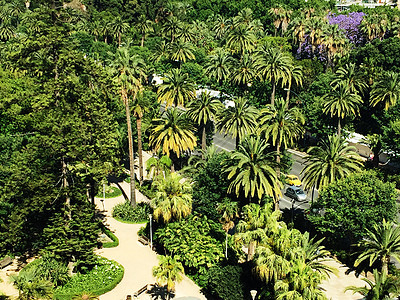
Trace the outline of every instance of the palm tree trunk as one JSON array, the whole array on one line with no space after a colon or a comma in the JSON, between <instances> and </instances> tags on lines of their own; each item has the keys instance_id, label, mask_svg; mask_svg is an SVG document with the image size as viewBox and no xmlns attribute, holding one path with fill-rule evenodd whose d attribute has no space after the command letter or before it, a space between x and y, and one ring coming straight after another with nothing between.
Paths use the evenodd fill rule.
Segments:
<instances>
[{"instance_id":1,"label":"palm tree trunk","mask_svg":"<svg viewBox=\"0 0 400 300\"><path fill-rule=\"evenodd\" d=\"M226 236L225 247L225 256L227 260L227 250L228 246L227 248L228 238L228 232L226 232Z\"/></svg>"},{"instance_id":2,"label":"palm tree trunk","mask_svg":"<svg viewBox=\"0 0 400 300\"><path fill-rule=\"evenodd\" d=\"M277 154L276 158L277 166L276 171L278 179L280 178L280 161L281 163L280 156L280 145L281 144L277 143L277 150L276 148Z\"/></svg>"},{"instance_id":3,"label":"palm tree trunk","mask_svg":"<svg viewBox=\"0 0 400 300\"><path fill-rule=\"evenodd\" d=\"M289 83L287 90L286 97L286 108L288 108L289 101L290 97L290 89L291 87Z\"/></svg>"},{"instance_id":4,"label":"palm tree trunk","mask_svg":"<svg viewBox=\"0 0 400 300\"><path fill-rule=\"evenodd\" d=\"M271 104L273 107L274 103L274 102L276 90L275 80L272 80L271 83L272 83L272 87L271 100Z\"/></svg>"},{"instance_id":5,"label":"palm tree trunk","mask_svg":"<svg viewBox=\"0 0 400 300\"><path fill-rule=\"evenodd\" d=\"M138 147L139 165L139 182L141 186L143 182L143 160L142 145L142 141L141 122L141 117L138 116L137 119L137 125L138 143Z\"/></svg>"},{"instance_id":6,"label":"palm tree trunk","mask_svg":"<svg viewBox=\"0 0 400 300\"><path fill-rule=\"evenodd\" d=\"M122 89L121 93L125 105L126 111L127 124L128 136L129 158L130 162L130 197L131 205L136 208L135 184L134 161L133 145L132 132L131 121L129 103L129 102L126 89Z\"/></svg>"},{"instance_id":7,"label":"palm tree trunk","mask_svg":"<svg viewBox=\"0 0 400 300\"><path fill-rule=\"evenodd\" d=\"M382 271L381 269L382 275L384 272L387 276L388 272L388 264L390 260L390 255L388 258L387 256L383 256L382 259Z\"/></svg>"},{"instance_id":8,"label":"palm tree trunk","mask_svg":"<svg viewBox=\"0 0 400 300\"><path fill-rule=\"evenodd\" d=\"M337 133L339 137L341 134L341 127L340 116L338 119L338 126Z\"/></svg>"},{"instance_id":9,"label":"palm tree trunk","mask_svg":"<svg viewBox=\"0 0 400 300\"><path fill-rule=\"evenodd\" d=\"M205 151L206 147L206 127L204 123L202 131L202 150ZM205 155L203 154L202 154L203 156ZM203 158L204 160L204 157Z\"/></svg>"},{"instance_id":10,"label":"palm tree trunk","mask_svg":"<svg viewBox=\"0 0 400 300\"><path fill-rule=\"evenodd\" d=\"M251 241L249 244L248 250L248 254L247 261L253 260L252 259L254 255L256 243L255 241Z\"/></svg>"},{"instance_id":11,"label":"palm tree trunk","mask_svg":"<svg viewBox=\"0 0 400 300\"><path fill-rule=\"evenodd\" d=\"M145 34L142 34L141 43L141 47L144 47Z\"/></svg>"}]
</instances>

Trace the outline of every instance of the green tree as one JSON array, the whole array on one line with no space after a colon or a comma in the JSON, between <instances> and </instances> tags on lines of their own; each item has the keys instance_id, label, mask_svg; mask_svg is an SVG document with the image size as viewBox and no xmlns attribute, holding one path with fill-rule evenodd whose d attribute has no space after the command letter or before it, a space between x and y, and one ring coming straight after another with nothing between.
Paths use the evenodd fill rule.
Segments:
<instances>
[{"instance_id":1,"label":"green tree","mask_svg":"<svg viewBox=\"0 0 400 300\"><path fill-rule=\"evenodd\" d=\"M206 76L211 80L216 80L220 85L230 77L231 71L231 67L233 63L233 58L229 54L224 48L216 48L207 58L206 64L205 71Z\"/></svg>"},{"instance_id":2,"label":"green tree","mask_svg":"<svg viewBox=\"0 0 400 300\"><path fill-rule=\"evenodd\" d=\"M350 87L345 82L341 82L326 95L324 96L323 111L326 114L330 114L331 117L338 117L338 134L340 137L341 131L341 120L350 115L355 116L359 114L359 107L362 103L362 97L356 93L351 92Z\"/></svg>"},{"instance_id":3,"label":"green tree","mask_svg":"<svg viewBox=\"0 0 400 300\"><path fill-rule=\"evenodd\" d=\"M284 52L278 48L274 48L264 45L257 50L256 55L255 64L260 76L262 79L270 81L272 86L271 100L271 105L274 105L277 84L282 80L282 86L287 82L291 81L291 71L293 67L293 59L289 54Z\"/></svg>"},{"instance_id":4,"label":"green tree","mask_svg":"<svg viewBox=\"0 0 400 300\"><path fill-rule=\"evenodd\" d=\"M121 16L116 16L118 17L114 17L111 22L108 23L108 26L110 30L117 39L118 43L118 47L121 47L122 35L126 33L127 32L129 28L129 24L128 22L124 22Z\"/></svg>"},{"instance_id":5,"label":"green tree","mask_svg":"<svg viewBox=\"0 0 400 300\"><path fill-rule=\"evenodd\" d=\"M163 82L159 87L157 92L158 96L158 100L160 103L165 102L167 107L172 105L179 106L183 106L195 99L195 87L189 77L187 73L183 73L180 69L171 69L169 73L165 74L165 79L164 77Z\"/></svg>"},{"instance_id":6,"label":"green tree","mask_svg":"<svg viewBox=\"0 0 400 300\"><path fill-rule=\"evenodd\" d=\"M213 97L207 92L203 92L199 99L193 101L188 105L188 109L187 113L188 117L194 121L198 125L202 128L202 132L201 137L202 135L201 144L202 150L205 151L206 147L206 127L207 123L215 119L215 117L219 111L223 106L219 100Z\"/></svg>"},{"instance_id":7,"label":"green tree","mask_svg":"<svg viewBox=\"0 0 400 300\"><path fill-rule=\"evenodd\" d=\"M398 73L391 72L387 72L379 81L375 82L372 87L370 103L372 106L376 106L379 103L383 102L386 110L390 107L395 105L397 101L400 96L400 77Z\"/></svg>"},{"instance_id":8,"label":"green tree","mask_svg":"<svg viewBox=\"0 0 400 300\"><path fill-rule=\"evenodd\" d=\"M181 66L182 62L184 63L188 60L195 60L196 58L193 52L194 52L194 46L189 42L185 42L181 40L174 41L176 42L171 43L169 48L170 56L169 56L171 60L179 62L179 66Z\"/></svg>"},{"instance_id":9,"label":"green tree","mask_svg":"<svg viewBox=\"0 0 400 300\"><path fill-rule=\"evenodd\" d=\"M49 281L39 278L34 268L29 270L30 271L26 271L21 274L13 276L12 279L13 283L16 287L18 289L19 293L18 299L24 300L45 299L51 299L53 294L52 283Z\"/></svg>"},{"instance_id":10,"label":"green tree","mask_svg":"<svg viewBox=\"0 0 400 300\"><path fill-rule=\"evenodd\" d=\"M347 85L351 93L359 94L363 94L367 87L367 85L361 75L359 71L357 71L355 63L350 63L338 68L335 74L335 79L330 84L336 89L340 84Z\"/></svg>"},{"instance_id":11,"label":"green tree","mask_svg":"<svg viewBox=\"0 0 400 300\"><path fill-rule=\"evenodd\" d=\"M153 268L153 275L156 279L157 283L160 285L165 285L167 289L168 295L168 299L170 299L170 292L175 292L175 283L183 281L184 269L181 263L176 259L172 257L159 255L158 257L159 261L159 265L154 267Z\"/></svg>"},{"instance_id":12,"label":"green tree","mask_svg":"<svg viewBox=\"0 0 400 300\"><path fill-rule=\"evenodd\" d=\"M252 52L255 47L256 37L249 27L244 24L240 24L233 27L228 31L226 41L226 45L229 50L233 53L237 53L242 55L247 52Z\"/></svg>"},{"instance_id":13,"label":"green tree","mask_svg":"<svg viewBox=\"0 0 400 300\"><path fill-rule=\"evenodd\" d=\"M229 230L233 228L235 226L234 221L235 218L239 216L238 213L238 203L236 202L229 201L229 199L224 199L226 200L222 202L217 205L217 211L222 215L220 219L220 223L221 222L226 233L225 246L225 257L227 260L228 256L227 252L228 250L228 234Z\"/></svg>"},{"instance_id":14,"label":"green tree","mask_svg":"<svg viewBox=\"0 0 400 300\"><path fill-rule=\"evenodd\" d=\"M170 157L171 153L173 153L179 158L182 153L187 150L193 150L196 145L196 138L193 133L194 129L193 125L189 121L186 114L176 108L170 108L165 112L161 118L153 120L153 128L152 126L149 142L151 147L157 152L160 150L165 154Z\"/></svg>"},{"instance_id":15,"label":"green tree","mask_svg":"<svg viewBox=\"0 0 400 300\"><path fill-rule=\"evenodd\" d=\"M136 97L142 86L141 81L145 74L144 71L145 66L143 60L136 55L130 56L128 48L122 47L117 50L115 58L112 64L114 68L117 72L116 79L120 87L121 97L125 107L127 124L130 168L130 174L134 179L134 162L133 141L131 123L131 113L129 96L132 96L133 100L136 100ZM130 198L131 200L132 206L136 206L135 185L135 180L131 180L130 184L131 192Z\"/></svg>"},{"instance_id":16,"label":"green tree","mask_svg":"<svg viewBox=\"0 0 400 300\"><path fill-rule=\"evenodd\" d=\"M249 136L242 141L237 150L232 153L230 158L224 162L223 169L227 176L227 177L231 182L228 189L229 194L234 191L238 197L243 191L244 197L248 197L250 204L252 198L256 197L260 201L263 196L267 195L273 198L275 202L277 202L281 193L279 180L271 162L272 158L267 149L268 145L264 139Z\"/></svg>"},{"instance_id":17,"label":"green tree","mask_svg":"<svg viewBox=\"0 0 400 300\"><path fill-rule=\"evenodd\" d=\"M173 220L179 220L186 217L191 213L192 207L192 189L188 180L181 183L182 177L176 173L172 173L162 178L158 178L155 184L157 191L155 198L153 200L154 211L153 213L156 220L160 220L162 218L163 222L167 223Z\"/></svg>"},{"instance_id":18,"label":"green tree","mask_svg":"<svg viewBox=\"0 0 400 300\"><path fill-rule=\"evenodd\" d=\"M365 172L350 174L344 178L336 182L329 185L322 190L317 200L311 208L320 212L316 214L311 214L309 218L317 230L327 238L327 241L338 247L346 249L350 244L357 243L363 238L368 238L367 228L369 230L384 219L390 221L394 220L396 213L396 193L393 185L389 183L384 183L376 177L373 171Z\"/></svg>"},{"instance_id":19,"label":"green tree","mask_svg":"<svg viewBox=\"0 0 400 300\"><path fill-rule=\"evenodd\" d=\"M273 146L276 146L276 152L277 154L276 159L279 169L280 159L281 147L287 148L293 144L294 140L300 138L304 131L303 126L305 122L305 119L298 107L288 108L287 103L283 98L277 98L273 105L268 103L267 107L261 110L260 123L261 123L259 131L264 134L266 138L271 138Z\"/></svg>"},{"instance_id":20,"label":"green tree","mask_svg":"<svg viewBox=\"0 0 400 300\"><path fill-rule=\"evenodd\" d=\"M166 173L170 169L172 165L172 161L168 156L164 155L159 158L154 156L150 158L146 161L146 171L148 172L148 176L151 178L157 177L159 176L161 172Z\"/></svg>"},{"instance_id":21,"label":"green tree","mask_svg":"<svg viewBox=\"0 0 400 300\"><path fill-rule=\"evenodd\" d=\"M135 28L137 31L141 36L141 47L144 47L144 42L147 34L148 34L154 31L153 24L150 20L147 19L145 15L140 15L138 19L135 23Z\"/></svg>"},{"instance_id":22,"label":"green tree","mask_svg":"<svg viewBox=\"0 0 400 300\"><path fill-rule=\"evenodd\" d=\"M357 245L361 250L359 255L354 265L357 266L362 262L368 260L371 267L374 262L379 261L381 265L381 274L388 274L388 266L391 257L395 258L400 263L400 228L392 222L387 222L384 218L382 224L374 224L372 230L366 229L366 236Z\"/></svg>"},{"instance_id":23,"label":"green tree","mask_svg":"<svg viewBox=\"0 0 400 300\"><path fill-rule=\"evenodd\" d=\"M248 104L248 101L244 98L237 98L233 100L235 105L234 107L230 106L225 109L220 111L217 115L216 121L216 127L220 132L226 134L224 135L230 134L236 141L236 147L237 149L240 142L245 136L254 132L257 125L256 119L259 113L256 108Z\"/></svg>"},{"instance_id":24,"label":"green tree","mask_svg":"<svg viewBox=\"0 0 400 300\"><path fill-rule=\"evenodd\" d=\"M399 279L391 276L386 273L380 273L375 269L373 270L374 278L374 282L366 278L361 279L369 285L362 287L351 286L346 288L345 291L353 291L353 294L358 293L364 296L366 300L381 300L392 299L397 296L400 291L400 284Z\"/></svg>"},{"instance_id":25,"label":"green tree","mask_svg":"<svg viewBox=\"0 0 400 300\"><path fill-rule=\"evenodd\" d=\"M328 136L328 141L322 141L320 145L312 147L308 150L308 154L305 159L306 165L300 173L304 174L303 181L306 189L315 188L319 190L323 187L340 179L354 172L361 172L362 160L356 152L354 147L350 146L338 135Z\"/></svg>"}]
</instances>

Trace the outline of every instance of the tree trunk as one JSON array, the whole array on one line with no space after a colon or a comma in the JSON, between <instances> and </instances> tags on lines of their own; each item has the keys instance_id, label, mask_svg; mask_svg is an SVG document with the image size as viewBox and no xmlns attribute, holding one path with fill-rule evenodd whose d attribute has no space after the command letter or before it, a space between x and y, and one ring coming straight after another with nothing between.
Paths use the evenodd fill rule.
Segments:
<instances>
[{"instance_id":1,"label":"tree trunk","mask_svg":"<svg viewBox=\"0 0 400 300\"><path fill-rule=\"evenodd\" d=\"M338 128L337 133L340 138L341 133L341 129L340 116L338 119Z\"/></svg>"},{"instance_id":2,"label":"tree trunk","mask_svg":"<svg viewBox=\"0 0 400 300\"><path fill-rule=\"evenodd\" d=\"M119 33L118 36L118 48L122 47L121 46L121 33Z\"/></svg>"},{"instance_id":3,"label":"tree trunk","mask_svg":"<svg viewBox=\"0 0 400 300\"><path fill-rule=\"evenodd\" d=\"M227 250L228 246L227 248L228 240L228 232L226 232L226 236L225 251L225 256L227 260Z\"/></svg>"},{"instance_id":4,"label":"tree trunk","mask_svg":"<svg viewBox=\"0 0 400 300\"><path fill-rule=\"evenodd\" d=\"M240 140L238 135L235 139L235 150L237 150L240 143Z\"/></svg>"},{"instance_id":5,"label":"tree trunk","mask_svg":"<svg viewBox=\"0 0 400 300\"><path fill-rule=\"evenodd\" d=\"M202 131L202 150L205 151L206 147L206 126L204 123ZM202 155L204 156L204 154ZM202 158L204 159L204 157Z\"/></svg>"},{"instance_id":6,"label":"tree trunk","mask_svg":"<svg viewBox=\"0 0 400 300\"><path fill-rule=\"evenodd\" d=\"M91 178L90 181L90 189L89 193L91 201L92 204L95 205L95 182L93 178Z\"/></svg>"},{"instance_id":7,"label":"tree trunk","mask_svg":"<svg viewBox=\"0 0 400 300\"><path fill-rule=\"evenodd\" d=\"M379 152L380 152L379 150L376 154L374 151L374 156L372 160L373 164L373 165L376 169L379 165Z\"/></svg>"},{"instance_id":8,"label":"tree trunk","mask_svg":"<svg viewBox=\"0 0 400 300\"><path fill-rule=\"evenodd\" d=\"M382 275L384 272L387 276L388 274L388 264L390 261L390 255L389 257L385 256L383 256L382 259Z\"/></svg>"},{"instance_id":9,"label":"tree trunk","mask_svg":"<svg viewBox=\"0 0 400 300\"><path fill-rule=\"evenodd\" d=\"M255 251L256 243L255 241L251 241L249 244L248 250L248 254L247 261L251 261L254 255Z\"/></svg>"},{"instance_id":10,"label":"tree trunk","mask_svg":"<svg viewBox=\"0 0 400 300\"><path fill-rule=\"evenodd\" d=\"M144 47L145 34L142 34L141 43L141 47Z\"/></svg>"},{"instance_id":11,"label":"tree trunk","mask_svg":"<svg viewBox=\"0 0 400 300\"><path fill-rule=\"evenodd\" d=\"M136 208L135 186L134 160L133 145L132 133L131 120L130 113L129 100L127 95L127 91L124 89L122 89L121 93L125 105L126 111L127 124L128 136L129 158L130 164L130 195L131 193L130 201L132 206Z\"/></svg>"},{"instance_id":12,"label":"tree trunk","mask_svg":"<svg viewBox=\"0 0 400 300\"><path fill-rule=\"evenodd\" d=\"M291 86L289 84L288 86L286 96L286 109L288 108L290 96L290 90Z\"/></svg>"},{"instance_id":13,"label":"tree trunk","mask_svg":"<svg viewBox=\"0 0 400 300\"><path fill-rule=\"evenodd\" d=\"M272 80L271 83L272 83L272 87L271 100L271 104L273 107L274 103L276 90L275 80Z\"/></svg>"},{"instance_id":14,"label":"tree trunk","mask_svg":"<svg viewBox=\"0 0 400 300\"><path fill-rule=\"evenodd\" d=\"M67 174L67 165L64 158L62 158L62 185L64 190L65 196L66 197L65 200L66 216L68 220L71 220L72 216L71 215L71 209L69 193L67 189L68 189L69 183L68 185Z\"/></svg>"},{"instance_id":15,"label":"tree trunk","mask_svg":"<svg viewBox=\"0 0 400 300\"><path fill-rule=\"evenodd\" d=\"M277 154L276 158L277 166L276 171L278 179L279 181L280 175L280 162L281 164L280 155L280 145L281 144L277 143L277 150L276 148Z\"/></svg>"},{"instance_id":16,"label":"tree trunk","mask_svg":"<svg viewBox=\"0 0 400 300\"><path fill-rule=\"evenodd\" d=\"M142 143L142 138L141 121L141 117L137 117L137 125L138 143L138 147L139 165L139 182L141 186L143 182L143 162Z\"/></svg>"}]
</instances>

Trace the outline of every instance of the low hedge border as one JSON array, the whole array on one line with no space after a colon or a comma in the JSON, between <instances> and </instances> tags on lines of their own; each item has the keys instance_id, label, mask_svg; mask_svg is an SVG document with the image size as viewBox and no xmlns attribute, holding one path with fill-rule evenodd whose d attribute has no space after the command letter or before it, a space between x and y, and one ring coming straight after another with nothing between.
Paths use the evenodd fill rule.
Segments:
<instances>
[{"instance_id":1,"label":"low hedge border","mask_svg":"<svg viewBox=\"0 0 400 300\"><path fill-rule=\"evenodd\" d=\"M102 258L112 262L119 267L122 271L112 282L105 286L97 290L93 291L79 291L82 292L89 292L95 296L99 296L108 292L112 290L120 283L123 278L124 274L124 267L115 261L113 260L109 260L105 258L102 257ZM76 293L72 294L57 294L57 292L56 291L52 299L61 300L72 300L76 295Z\"/></svg>"},{"instance_id":2,"label":"low hedge border","mask_svg":"<svg viewBox=\"0 0 400 300\"><path fill-rule=\"evenodd\" d=\"M113 242L111 242L103 243L102 246L104 248L110 248L117 247L119 244L119 240L108 228L103 225L102 228L102 232L106 234Z\"/></svg>"}]
</instances>

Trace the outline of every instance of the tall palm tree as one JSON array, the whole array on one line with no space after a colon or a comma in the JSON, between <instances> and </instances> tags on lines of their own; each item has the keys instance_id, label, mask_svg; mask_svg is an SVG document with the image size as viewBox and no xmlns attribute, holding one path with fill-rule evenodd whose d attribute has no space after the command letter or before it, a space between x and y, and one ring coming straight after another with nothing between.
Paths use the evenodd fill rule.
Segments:
<instances>
[{"instance_id":1,"label":"tall palm tree","mask_svg":"<svg viewBox=\"0 0 400 300\"><path fill-rule=\"evenodd\" d=\"M371 98L370 102L372 106L376 106L379 102L384 102L386 111L390 106L394 106L400 97L400 78L399 73L391 72L386 72L381 80L377 81L372 87Z\"/></svg>"},{"instance_id":2,"label":"tall palm tree","mask_svg":"<svg viewBox=\"0 0 400 300\"><path fill-rule=\"evenodd\" d=\"M159 255L158 258L159 262L158 266L153 267L153 275L156 279L157 283L160 285L166 285L167 290L168 294L167 299L170 299L170 292L175 291L175 282L181 282L183 279L184 269L181 263L176 259L169 256L165 256Z\"/></svg>"},{"instance_id":3,"label":"tall palm tree","mask_svg":"<svg viewBox=\"0 0 400 300\"><path fill-rule=\"evenodd\" d=\"M298 47L300 53L302 49L302 45L305 41L306 37L306 27L305 18L301 17L300 17L293 19L291 23L291 29L293 40L298 43Z\"/></svg>"},{"instance_id":4,"label":"tall palm tree","mask_svg":"<svg viewBox=\"0 0 400 300\"><path fill-rule=\"evenodd\" d=\"M168 17L162 26L161 30L163 34L170 37L170 42L174 42L175 38L181 30L182 24L182 23L177 17L173 16L169 17Z\"/></svg>"},{"instance_id":5,"label":"tall palm tree","mask_svg":"<svg viewBox=\"0 0 400 300\"><path fill-rule=\"evenodd\" d=\"M152 21L148 20L147 19L145 15L140 15L138 19L135 23L135 28L137 31L141 36L141 47L145 46L144 45L144 42L147 34L154 31L153 25Z\"/></svg>"},{"instance_id":6,"label":"tall palm tree","mask_svg":"<svg viewBox=\"0 0 400 300\"><path fill-rule=\"evenodd\" d=\"M326 68L332 66L334 57L338 55L343 55L345 50L346 44L346 39L344 34L342 30L336 24L328 26L322 38L321 43L324 49L327 56L327 61Z\"/></svg>"},{"instance_id":7,"label":"tall palm tree","mask_svg":"<svg viewBox=\"0 0 400 300\"><path fill-rule=\"evenodd\" d=\"M247 52L252 52L255 47L256 37L252 31L247 26L243 24L239 24L238 26L233 26L227 34L226 45L232 53L237 53L242 55Z\"/></svg>"},{"instance_id":8,"label":"tall palm tree","mask_svg":"<svg viewBox=\"0 0 400 300\"><path fill-rule=\"evenodd\" d=\"M216 19L213 24L212 31L213 32L215 33L215 37L218 39L222 39L225 35L231 25L231 20L229 19L227 19L220 15L217 15Z\"/></svg>"},{"instance_id":9,"label":"tall palm tree","mask_svg":"<svg viewBox=\"0 0 400 300\"><path fill-rule=\"evenodd\" d=\"M172 42L169 49L170 55L170 59L174 61L178 61L180 66L182 62L186 62L188 60L193 60L195 59L195 55L193 53L194 49L193 45L189 42L185 42L182 40L179 40Z\"/></svg>"},{"instance_id":10,"label":"tall palm tree","mask_svg":"<svg viewBox=\"0 0 400 300\"><path fill-rule=\"evenodd\" d=\"M272 86L271 101L271 105L274 105L275 96L276 90L276 86L281 80L283 85L291 79L291 71L293 67L293 62L292 58L289 53L283 52L278 48L272 48L264 45L258 49L256 53L255 66L258 71L259 75L262 79L270 81Z\"/></svg>"},{"instance_id":11,"label":"tall palm tree","mask_svg":"<svg viewBox=\"0 0 400 300\"><path fill-rule=\"evenodd\" d=\"M195 42L197 33L193 25L188 23L183 23L181 28L179 32L178 31L177 39L185 43L188 42L193 43L191 42Z\"/></svg>"},{"instance_id":12,"label":"tall palm tree","mask_svg":"<svg viewBox=\"0 0 400 300\"><path fill-rule=\"evenodd\" d=\"M312 147L308 150L308 155L305 159L306 165L300 173L304 174L303 181L306 189L313 188L319 189L327 185L340 179L353 172L360 172L363 164L362 160L359 155L355 152L355 148L347 145L346 141L337 135L328 136L328 141L322 141L320 145Z\"/></svg>"},{"instance_id":13,"label":"tall palm tree","mask_svg":"<svg viewBox=\"0 0 400 300\"><path fill-rule=\"evenodd\" d=\"M199 98L193 101L189 104L187 114L189 118L199 125L202 129L202 140L201 147L204 152L206 148L206 124L214 119L216 115L223 106L221 102L217 99L213 97L207 92L203 92Z\"/></svg>"},{"instance_id":14,"label":"tall palm tree","mask_svg":"<svg viewBox=\"0 0 400 300\"><path fill-rule=\"evenodd\" d=\"M273 105L270 104L265 108L261 110L260 123L261 123L260 130L267 138L271 138L273 144L276 148L277 155L276 160L279 168L281 147L287 148L289 146L293 144L294 140L300 137L303 133L303 126L305 122L305 119L300 110L296 107L288 109L286 101L282 98L277 98Z\"/></svg>"},{"instance_id":15,"label":"tall palm tree","mask_svg":"<svg viewBox=\"0 0 400 300\"><path fill-rule=\"evenodd\" d=\"M254 64L253 56L248 53L244 53L238 60L235 60L233 65L232 66L231 79L233 83L239 86L245 87L250 86L256 76L256 71L255 62Z\"/></svg>"},{"instance_id":16,"label":"tall palm tree","mask_svg":"<svg viewBox=\"0 0 400 300\"><path fill-rule=\"evenodd\" d=\"M348 86L351 93L363 94L367 87L367 85L361 75L356 69L355 63L349 63L343 67L339 67L335 73L335 79L331 83L331 87L335 88L342 83Z\"/></svg>"},{"instance_id":17,"label":"tall palm tree","mask_svg":"<svg viewBox=\"0 0 400 300\"><path fill-rule=\"evenodd\" d=\"M178 106L183 106L191 101L195 99L195 86L190 79L187 73L183 73L180 69L171 69L170 72L165 75L163 82L159 87L157 92L158 96L158 101L162 103L162 102L166 102L166 107L173 105Z\"/></svg>"},{"instance_id":18,"label":"tall palm tree","mask_svg":"<svg viewBox=\"0 0 400 300\"><path fill-rule=\"evenodd\" d=\"M206 66L205 71L206 76L210 79L216 80L220 85L229 77L231 72L231 68L233 64L233 59L230 54L226 52L224 48L216 48L207 58Z\"/></svg>"},{"instance_id":19,"label":"tall palm tree","mask_svg":"<svg viewBox=\"0 0 400 300\"><path fill-rule=\"evenodd\" d=\"M286 92L287 92L286 97L286 101L288 107L290 96L291 88L293 83L294 83L298 86L302 86L303 74L303 70L302 66L297 65L293 65L292 69L291 70L290 79L289 77L287 81L287 85Z\"/></svg>"},{"instance_id":20,"label":"tall palm tree","mask_svg":"<svg viewBox=\"0 0 400 300\"><path fill-rule=\"evenodd\" d=\"M341 131L341 119L344 119L346 116L353 115L355 116L359 114L359 107L362 103L362 97L356 93L351 92L349 86L344 82L340 82L336 87L331 89L331 91L322 98L326 101L323 103L323 111L325 114L329 114L333 117L338 117L338 127L337 132L340 137Z\"/></svg>"},{"instance_id":21,"label":"tall palm tree","mask_svg":"<svg viewBox=\"0 0 400 300\"><path fill-rule=\"evenodd\" d=\"M362 299L371 300L383 300L396 299L392 297L398 296L400 289L400 282L398 278L395 278L385 273L380 273L375 269L373 270L374 278L374 282L366 278L361 279L366 282L369 287L366 286L362 287L350 286L345 289L345 291L351 290L354 293L352 294L359 293L365 297Z\"/></svg>"},{"instance_id":22,"label":"tall palm tree","mask_svg":"<svg viewBox=\"0 0 400 300\"><path fill-rule=\"evenodd\" d=\"M238 239L249 245L248 250L248 262L252 259L258 242L265 238L266 233L265 228L268 231L272 229L273 230L280 225L279 219L281 215L281 211L272 211L272 205L267 204L261 207L261 206L257 204L252 203L247 205L242 208L242 213L243 219L238 222L237 227L237 235Z\"/></svg>"},{"instance_id":23,"label":"tall palm tree","mask_svg":"<svg viewBox=\"0 0 400 300\"><path fill-rule=\"evenodd\" d=\"M235 224L234 223L234 219L239 216L238 213L238 203L236 202L231 201L227 198L225 198L223 202L220 202L217 206L217 210L222 216L220 217L220 221L223 225L223 229L224 229L226 233L225 253L225 257L227 260L228 256L227 257L228 234L229 230L233 228Z\"/></svg>"},{"instance_id":24,"label":"tall palm tree","mask_svg":"<svg viewBox=\"0 0 400 300\"><path fill-rule=\"evenodd\" d=\"M216 125L217 129L222 133L226 134L230 134L236 141L236 148L238 148L239 143L246 135L254 132L257 125L257 118L259 113L257 109L249 104L245 98L237 98L233 100L235 104L234 108L230 106L229 107L221 111L217 114L217 120Z\"/></svg>"},{"instance_id":25,"label":"tall palm tree","mask_svg":"<svg viewBox=\"0 0 400 300\"><path fill-rule=\"evenodd\" d=\"M117 37L118 43L118 47L122 47L121 46L122 35L128 31L129 27L129 23L123 21L122 17L120 16L118 16L114 18L113 19L108 25L108 26L115 37Z\"/></svg>"},{"instance_id":26,"label":"tall palm tree","mask_svg":"<svg viewBox=\"0 0 400 300\"><path fill-rule=\"evenodd\" d=\"M145 75L144 71L145 67L144 61L136 55L131 56L127 48L122 47L117 49L116 55L112 65L117 72L116 79L120 87L121 97L125 106L127 123L129 154L130 164L130 174L132 178L130 182L131 194L131 203L135 208L136 204L135 188L134 169L134 160L133 143L131 123L131 114L129 102L129 98L131 95L135 102L136 97L142 86L141 82Z\"/></svg>"},{"instance_id":27,"label":"tall palm tree","mask_svg":"<svg viewBox=\"0 0 400 300\"><path fill-rule=\"evenodd\" d=\"M157 192L155 197L152 202L154 209L153 213L156 220L160 220L161 219L166 223L172 220L178 221L188 216L192 210L192 189L190 184L187 180L181 183L182 177L175 172L163 177L158 177L157 181L155 181L155 185Z\"/></svg>"},{"instance_id":28,"label":"tall palm tree","mask_svg":"<svg viewBox=\"0 0 400 300\"><path fill-rule=\"evenodd\" d=\"M229 194L234 190L237 196L243 191L246 198L249 197L249 201L251 204L251 199L255 197L259 200L266 194L274 199L276 204L281 194L280 189L280 184L276 172L272 166L271 160L273 161L271 155L267 151L268 145L264 139L247 136L241 143L238 149L231 154L230 158L224 161L224 172L228 174L228 178L231 182L228 188Z\"/></svg>"},{"instance_id":29,"label":"tall palm tree","mask_svg":"<svg viewBox=\"0 0 400 300\"><path fill-rule=\"evenodd\" d=\"M382 224L375 224L371 230L367 230L367 236L356 245L362 249L354 265L357 266L363 261L368 260L370 267L376 261L380 261L381 265L381 274L388 274L388 266L391 257L395 258L400 263L400 227L390 222L383 220Z\"/></svg>"},{"instance_id":30,"label":"tall palm tree","mask_svg":"<svg viewBox=\"0 0 400 300\"><path fill-rule=\"evenodd\" d=\"M161 118L153 120L153 126L151 131L149 143L157 153L161 149L162 153L169 156L173 153L178 157L180 157L181 153L187 150L193 150L196 145L196 138L193 133L194 129L193 125L189 121L186 114L176 108L169 108ZM171 168L173 169L173 164Z\"/></svg>"}]
</instances>

